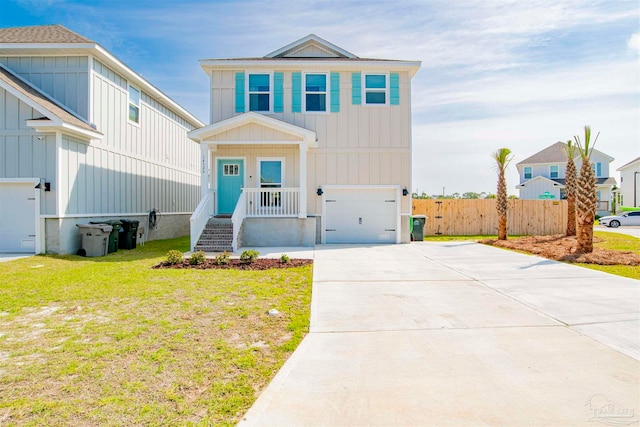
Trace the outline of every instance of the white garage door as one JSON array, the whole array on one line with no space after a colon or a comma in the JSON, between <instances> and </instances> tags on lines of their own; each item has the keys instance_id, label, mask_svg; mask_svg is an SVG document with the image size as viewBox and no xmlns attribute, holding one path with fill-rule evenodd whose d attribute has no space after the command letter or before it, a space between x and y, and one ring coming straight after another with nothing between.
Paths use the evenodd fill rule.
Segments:
<instances>
[{"instance_id":1,"label":"white garage door","mask_svg":"<svg viewBox=\"0 0 640 427\"><path fill-rule=\"evenodd\" d=\"M35 227L36 203L34 185L33 183L0 183L0 252L14 252L31 253L35 252L35 246L36 232Z\"/></svg>"},{"instance_id":2,"label":"white garage door","mask_svg":"<svg viewBox=\"0 0 640 427\"><path fill-rule=\"evenodd\" d=\"M396 243L398 221L397 188L375 188L362 187L358 188L325 188L325 243Z\"/></svg>"}]
</instances>

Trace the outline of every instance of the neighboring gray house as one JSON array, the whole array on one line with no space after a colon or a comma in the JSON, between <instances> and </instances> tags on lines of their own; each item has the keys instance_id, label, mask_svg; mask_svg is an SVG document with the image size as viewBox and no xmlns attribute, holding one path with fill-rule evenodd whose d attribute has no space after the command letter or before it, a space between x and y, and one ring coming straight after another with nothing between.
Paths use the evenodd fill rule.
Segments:
<instances>
[{"instance_id":1,"label":"neighboring gray house","mask_svg":"<svg viewBox=\"0 0 640 427\"><path fill-rule=\"evenodd\" d=\"M630 207L640 207L640 157L639 157L617 169L620 173L620 188L618 192L620 196L620 205Z\"/></svg>"},{"instance_id":2,"label":"neighboring gray house","mask_svg":"<svg viewBox=\"0 0 640 427\"><path fill-rule=\"evenodd\" d=\"M520 183L515 187L520 191L519 199L566 199L565 184L565 177L567 157L565 151L566 143L558 142L552 145L520 162L516 165L520 178ZM610 213L612 188L616 183L615 179L609 175L609 164L615 159L595 149L591 157L592 167L596 177L598 204L597 210L599 215L606 215ZM574 160L579 171L582 164L581 158L577 155Z\"/></svg>"},{"instance_id":3,"label":"neighboring gray house","mask_svg":"<svg viewBox=\"0 0 640 427\"><path fill-rule=\"evenodd\" d=\"M410 241L409 218L411 210L411 80L420 67L420 62L361 58L315 35L309 35L262 57L200 60L201 66L210 78L211 108L211 124L188 134L200 144L203 168L201 180L201 201L192 218L192 247L208 250L234 250L241 246L310 245L317 243L397 243ZM211 216L232 217L210 221ZM225 227L229 230L228 236L221 232Z\"/></svg>"},{"instance_id":4,"label":"neighboring gray house","mask_svg":"<svg viewBox=\"0 0 640 427\"><path fill-rule=\"evenodd\" d=\"M73 253L79 248L80 238L76 224L105 219L138 219L145 226L150 210L160 211L161 220L155 230L147 230L149 238L165 238L188 234L190 216L200 197L200 151L198 145L187 137L187 132L203 126L201 122L95 42L58 25L0 29L0 178L0 252Z\"/></svg>"}]
</instances>

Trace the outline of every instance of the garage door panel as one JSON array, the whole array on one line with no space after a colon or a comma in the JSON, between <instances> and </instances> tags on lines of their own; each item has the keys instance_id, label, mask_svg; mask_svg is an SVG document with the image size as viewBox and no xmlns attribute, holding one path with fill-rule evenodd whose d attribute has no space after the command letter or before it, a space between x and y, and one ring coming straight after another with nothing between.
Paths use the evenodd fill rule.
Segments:
<instances>
[{"instance_id":1,"label":"garage door panel","mask_svg":"<svg viewBox=\"0 0 640 427\"><path fill-rule=\"evenodd\" d=\"M35 210L36 202L34 186L30 183L0 183L0 252L35 252L35 222L36 214Z\"/></svg>"},{"instance_id":2,"label":"garage door panel","mask_svg":"<svg viewBox=\"0 0 640 427\"><path fill-rule=\"evenodd\" d=\"M359 188L357 189L329 189L325 190L326 197L325 202L325 242L330 243L396 243L397 213L397 190L388 188L382 189Z\"/></svg>"}]
</instances>

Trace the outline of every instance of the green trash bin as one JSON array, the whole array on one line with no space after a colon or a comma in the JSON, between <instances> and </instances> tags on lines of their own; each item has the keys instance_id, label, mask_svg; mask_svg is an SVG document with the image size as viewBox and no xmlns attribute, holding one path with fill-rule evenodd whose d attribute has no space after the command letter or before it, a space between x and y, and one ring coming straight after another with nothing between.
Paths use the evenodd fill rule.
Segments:
<instances>
[{"instance_id":1,"label":"green trash bin","mask_svg":"<svg viewBox=\"0 0 640 427\"><path fill-rule=\"evenodd\" d=\"M424 241L424 227L426 223L427 216L423 215L414 215L412 218L412 237L414 241Z\"/></svg>"},{"instance_id":2,"label":"green trash bin","mask_svg":"<svg viewBox=\"0 0 640 427\"><path fill-rule=\"evenodd\" d=\"M122 226L122 222L119 220L105 220L107 221L95 222L91 222L91 224L107 224L112 226L113 228L109 236L108 249L108 253L117 252L119 245L119 236L120 230Z\"/></svg>"},{"instance_id":3,"label":"green trash bin","mask_svg":"<svg viewBox=\"0 0 640 427\"><path fill-rule=\"evenodd\" d=\"M131 220L121 219L122 225L120 232L118 245L119 249L135 249L137 241L137 233L139 221L135 220Z\"/></svg>"}]
</instances>

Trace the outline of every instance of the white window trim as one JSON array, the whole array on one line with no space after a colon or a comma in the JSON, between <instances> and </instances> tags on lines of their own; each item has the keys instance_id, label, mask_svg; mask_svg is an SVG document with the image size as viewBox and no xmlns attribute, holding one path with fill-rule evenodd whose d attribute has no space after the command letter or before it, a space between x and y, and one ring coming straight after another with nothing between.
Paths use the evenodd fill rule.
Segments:
<instances>
[{"instance_id":1,"label":"white window trim","mask_svg":"<svg viewBox=\"0 0 640 427\"><path fill-rule=\"evenodd\" d=\"M361 92L362 105L372 107L382 107L390 105L390 73L382 73L370 72L366 73L362 73L361 87L362 93ZM366 86L366 75L382 75L386 76L385 83L386 81L386 86L384 90L385 96L385 104L367 103L366 98L367 89ZM383 89L369 89L369 91L374 92L383 92Z\"/></svg>"},{"instance_id":2,"label":"white window trim","mask_svg":"<svg viewBox=\"0 0 640 427\"><path fill-rule=\"evenodd\" d=\"M245 112L251 112L250 105L250 97L251 93L258 94L264 94L268 92L251 92L250 94L249 87L250 75L260 75L265 74L269 76L269 111L253 111L259 113L273 113L274 95L274 85L273 72L261 72L256 71L254 72L247 72L245 82Z\"/></svg>"},{"instance_id":3,"label":"white window trim","mask_svg":"<svg viewBox=\"0 0 640 427\"><path fill-rule=\"evenodd\" d=\"M549 168L549 177L552 179L559 179L560 175L560 167L557 165L550 165ZM554 178L552 175L552 168L555 168L553 167L557 168L556 175Z\"/></svg>"},{"instance_id":4,"label":"white window trim","mask_svg":"<svg viewBox=\"0 0 640 427\"><path fill-rule=\"evenodd\" d=\"M262 188L262 183L260 182L261 172L261 161L281 161L281 188L286 188L285 163L285 157L257 157L256 176L256 188Z\"/></svg>"},{"instance_id":5,"label":"white window trim","mask_svg":"<svg viewBox=\"0 0 640 427\"><path fill-rule=\"evenodd\" d=\"M127 107L126 111L127 117L127 121L132 124L138 127L140 126L141 116L142 92L142 90L133 85L127 83ZM138 120L137 122L130 119L129 115L129 111L130 105L135 105L138 109ZM130 92L131 88L139 92L139 103L135 104L131 101Z\"/></svg>"},{"instance_id":6,"label":"white window trim","mask_svg":"<svg viewBox=\"0 0 640 427\"><path fill-rule=\"evenodd\" d=\"M330 112L330 105L331 101L330 98L331 94L330 79L330 74L326 72L304 72L302 80L303 112L310 114L326 114ZM306 86L306 75L325 75L326 81L325 102L325 111L307 111L306 104L306 97L307 93ZM308 92L311 94L321 94L324 92Z\"/></svg>"}]
</instances>

